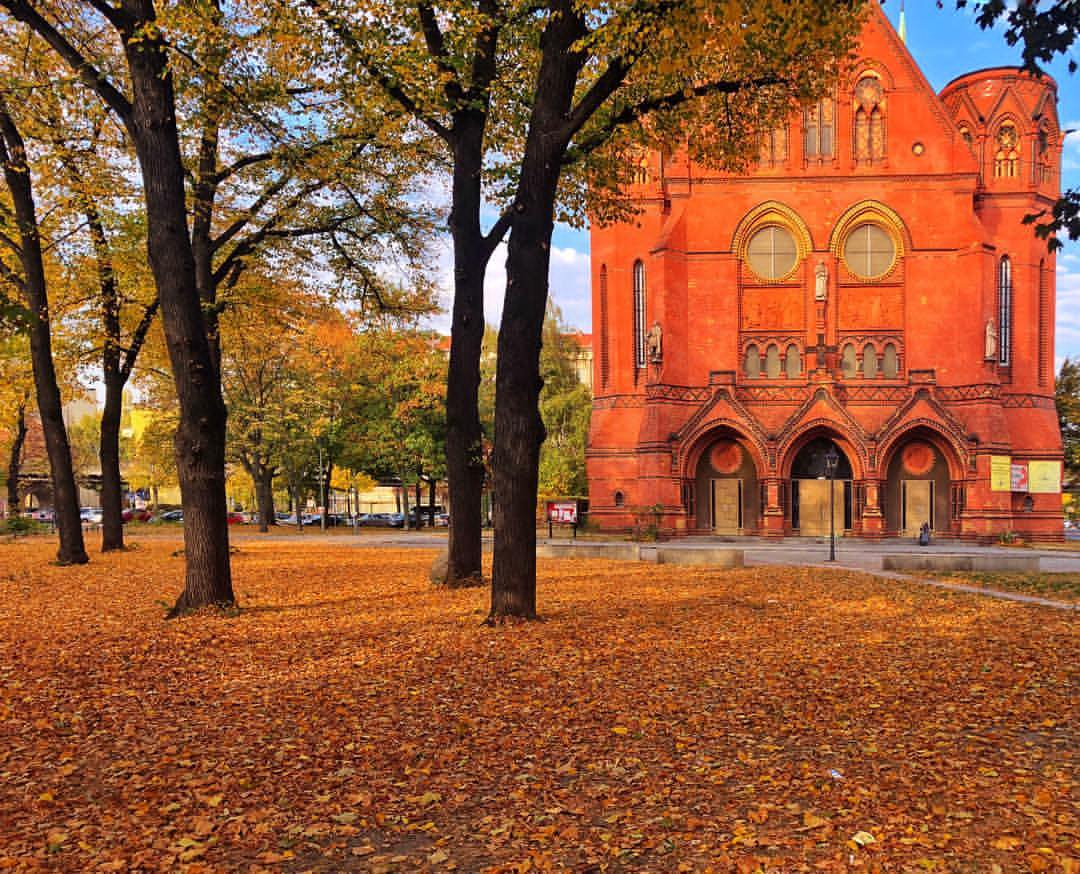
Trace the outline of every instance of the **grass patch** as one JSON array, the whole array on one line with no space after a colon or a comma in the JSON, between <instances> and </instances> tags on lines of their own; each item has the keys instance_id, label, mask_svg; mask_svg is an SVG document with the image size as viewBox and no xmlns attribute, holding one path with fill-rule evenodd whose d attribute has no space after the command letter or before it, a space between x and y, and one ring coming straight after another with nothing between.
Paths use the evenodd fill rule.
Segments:
<instances>
[{"instance_id":1,"label":"grass patch","mask_svg":"<svg viewBox=\"0 0 1080 874\"><path fill-rule=\"evenodd\" d=\"M968 571L926 575L937 579L977 586L983 588L1023 593L1063 601L1080 601L1080 573L1049 573L1045 572L1029 573L968 572Z\"/></svg>"}]
</instances>

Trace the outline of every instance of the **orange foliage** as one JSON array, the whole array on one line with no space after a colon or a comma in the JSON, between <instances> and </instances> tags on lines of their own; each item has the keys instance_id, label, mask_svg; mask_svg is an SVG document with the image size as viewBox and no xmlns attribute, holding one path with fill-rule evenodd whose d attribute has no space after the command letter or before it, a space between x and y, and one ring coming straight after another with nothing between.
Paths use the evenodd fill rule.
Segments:
<instances>
[{"instance_id":1,"label":"orange foliage","mask_svg":"<svg viewBox=\"0 0 1080 874\"><path fill-rule=\"evenodd\" d=\"M485 628L486 592L433 590L425 576L433 553L242 539L233 567L241 613L167 622L162 617L184 571L175 540L144 540L135 551L98 557L86 569L48 566L54 546L40 541L0 547L0 868L73 871L610 870L689 871L1076 870L1076 713L1069 673L1080 660L1074 615L837 572L755 569L731 572L596 562L541 563L546 622Z\"/></svg>"}]
</instances>

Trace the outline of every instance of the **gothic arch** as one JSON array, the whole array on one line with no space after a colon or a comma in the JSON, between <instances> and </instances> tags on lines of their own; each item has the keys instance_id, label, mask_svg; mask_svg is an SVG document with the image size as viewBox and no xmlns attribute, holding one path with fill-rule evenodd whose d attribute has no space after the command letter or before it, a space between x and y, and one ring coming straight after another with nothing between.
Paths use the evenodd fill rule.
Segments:
<instances>
[{"instance_id":1,"label":"gothic arch","mask_svg":"<svg viewBox=\"0 0 1080 874\"><path fill-rule=\"evenodd\" d=\"M870 468L868 452L862 437L833 419L821 416L807 421L801 424L798 429L786 436L778 448L778 473L783 480L791 477L792 464L802 448L813 439L822 436L830 438L844 451L852 468L853 478L857 480L865 478Z\"/></svg>"},{"instance_id":2,"label":"gothic arch","mask_svg":"<svg viewBox=\"0 0 1080 874\"><path fill-rule=\"evenodd\" d=\"M840 217L834 226L829 243L829 250L837 259L841 258L843 246L849 232L859 225L867 222L876 224L882 227L892 236L896 249L895 265L899 265L906 252L913 248L909 231L903 219L892 209L880 201L872 200L864 200L850 206Z\"/></svg>"},{"instance_id":3,"label":"gothic arch","mask_svg":"<svg viewBox=\"0 0 1080 874\"><path fill-rule=\"evenodd\" d=\"M875 58L860 58L851 65L846 84L847 91L850 94L859 80L868 75L876 76L881 82L883 87L887 92L895 89L895 80L891 72L885 64Z\"/></svg>"},{"instance_id":4,"label":"gothic arch","mask_svg":"<svg viewBox=\"0 0 1080 874\"><path fill-rule=\"evenodd\" d=\"M963 480L965 476L965 460L967 453L952 433L938 422L928 418L919 418L905 423L884 439L878 450L879 472L884 476L897 450L909 439L923 439L932 443L946 461L952 480Z\"/></svg>"},{"instance_id":5,"label":"gothic arch","mask_svg":"<svg viewBox=\"0 0 1080 874\"><path fill-rule=\"evenodd\" d=\"M750 238L757 229L771 224L778 225L789 231L795 239L800 262L814 250L813 240L807 224L796 211L779 201L771 200L762 203L750 210L740 221L736 229L732 240L731 251L742 260L746 259L747 249Z\"/></svg>"},{"instance_id":6,"label":"gothic arch","mask_svg":"<svg viewBox=\"0 0 1080 874\"><path fill-rule=\"evenodd\" d=\"M990 147L987 154L990 159L990 177L995 178L1022 179L1025 159L1025 141L1030 139L1028 130L1021 120L1009 112L995 118L990 130ZM1011 136L1005 132L1009 129L1013 130ZM1030 150L1031 144L1029 140L1027 146Z\"/></svg>"},{"instance_id":7,"label":"gothic arch","mask_svg":"<svg viewBox=\"0 0 1080 874\"><path fill-rule=\"evenodd\" d=\"M877 459L883 459L903 436L914 428L922 426L937 433L948 445L960 467L955 478L963 478L963 472L970 460L965 433L962 425L928 390L920 389L884 423L875 436L877 443ZM920 402L928 406L929 412L912 416Z\"/></svg>"},{"instance_id":8,"label":"gothic arch","mask_svg":"<svg viewBox=\"0 0 1080 874\"><path fill-rule=\"evenodd\" d=\"M688 449L683 455L680 474L684 478L694 478L703 454L720 438L727 436L733 437L747 452L759 479L764 479L768 474L768 455L764 448L742 424L733 419L724 418L711 421L689 438Z\"/></svg>"}]
</instances>

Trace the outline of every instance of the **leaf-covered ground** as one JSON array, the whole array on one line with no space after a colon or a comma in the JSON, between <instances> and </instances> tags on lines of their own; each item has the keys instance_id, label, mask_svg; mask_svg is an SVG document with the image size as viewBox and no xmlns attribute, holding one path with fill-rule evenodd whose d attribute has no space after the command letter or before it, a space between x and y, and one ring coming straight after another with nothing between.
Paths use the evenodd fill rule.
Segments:
<instances>
[{"instance_id":1,"label":"leaf-covered ground","mask_svg":"<svg viewBox=\"0 0 1080 874\"><path fill-rule=\"evenodd\" d=\"M937 579L977 586L990 589L1012 591L1035 595L1040 597L1069 602L1080 601L1080 573L1001 573L979 572L952 572L954 573L926 575Z\"/></svg>"},{"instance_id":2,"label":"leaf-covered ground","mask_svg":"<svg viewBox=\"0 0 1080 874\"><path fill-rule=\"evenodd\" d=\"M52 545L32 542L0 547L0 869L84 871L531 871L1075 871L1080 853L1076 671L1080 657L1076 615L839 572L771 568L730 572L595 562L543 563L540 599L546 622L485 628L486 592L433 590L425 577L432 553L244 542L234 564L241 613L163 621L182 575L174 544L154 542L75 570L48 566Z\"/></svg>"}]
</instances>

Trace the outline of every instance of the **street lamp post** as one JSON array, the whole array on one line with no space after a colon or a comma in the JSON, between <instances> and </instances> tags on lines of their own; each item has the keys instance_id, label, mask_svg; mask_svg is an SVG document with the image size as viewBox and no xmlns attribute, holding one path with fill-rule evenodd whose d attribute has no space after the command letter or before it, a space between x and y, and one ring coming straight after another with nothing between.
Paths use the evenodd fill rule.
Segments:
<instances>
[{"instance_id":1,"label":"street lamp post","mask_svg":"<svg viewBox=\"0 0 1080 874\"><path fill-rule=\"evenodd\" d=\"M830 486L830 542L829 561L836 561L835 548L835 476L839 460L839 456L834 446L830 446L825 455L825 470Z\"/></svg>"}]
</instances>

